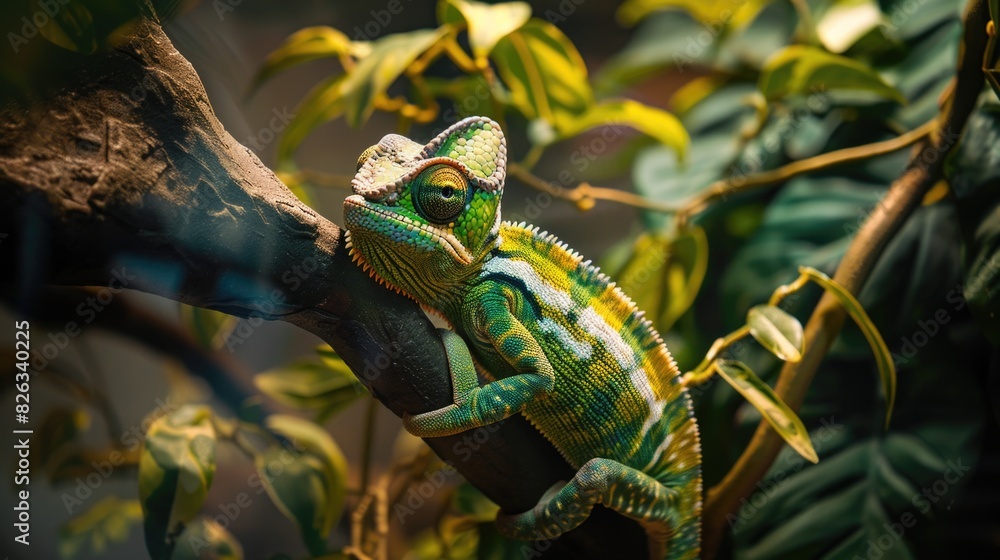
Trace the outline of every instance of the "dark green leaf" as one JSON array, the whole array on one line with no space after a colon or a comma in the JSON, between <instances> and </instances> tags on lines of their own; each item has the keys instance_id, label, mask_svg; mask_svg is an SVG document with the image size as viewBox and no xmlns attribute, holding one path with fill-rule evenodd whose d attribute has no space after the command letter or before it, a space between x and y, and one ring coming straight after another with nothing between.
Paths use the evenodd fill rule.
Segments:
<instances>
[{"instance_id":1,"label":"dark green leaf","mask_svg":"<svg viewBox=\"0 0 1000 560\"><path fill-rule=\"evenodd\" d=\"M255 385L264 393L285 405L301 410L324 410L330 413L341 409L354 401L364 393L364 389L344 362L330 350L320 363L309 361L296 362L290 365L258 374L255 378Z\"/></svg>"},{"instance_id":2,"label":"dark green leaf","mask_svg":"<svg viewBox=\"0 0 1000 560\"><path fill-rule=\"evenodd\" d=\"M43 0L31 0L32 14L41 14L47 16L43 25L38 26L38 32L50 42L66 49L85 54L91 54L96 52L98 44L96 30L92 14L82 0L59 0L59 4L55 8L55 14L51 14L52 6Z\"/></svg>"},{"instance_id":3,"label":"dark green leaf","mask_svg":"<svg viewBox=\"0 0 1000 560\"><path fill-rule=\"evenodd\" d=\"M290 519L296 522L306 546L313 555L322 555L326 550L326 540L342 514L347 470L346 460L337 445L323 428L311 422L296 417L281 415L273 415L267 418L267 428L294 441L294 448L286 448L277 444L273 445L254 459L260 476L269 495L277 507Z\"/></svg>"},{"instance_id":4,"label":"dark green leaf","mask_svg":"<svg viewBox=\"0 0 1000 560\"><path fill-rule=\"evenodd\" d=\"M171 560L243 560L243 551L241 546L234 536L225 528L215 521L205 517L199 516L187 526L184 532L179 539Z\"/></svg>"}]
</instances>

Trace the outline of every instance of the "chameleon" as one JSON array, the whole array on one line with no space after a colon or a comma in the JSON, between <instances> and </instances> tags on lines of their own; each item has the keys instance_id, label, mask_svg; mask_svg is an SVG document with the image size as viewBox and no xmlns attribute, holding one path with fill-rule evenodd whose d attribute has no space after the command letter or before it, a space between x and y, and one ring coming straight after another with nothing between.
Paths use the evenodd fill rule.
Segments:
<instances>
[{"instance_id":1,"label":"chameleon","mask_svg":"<svg viewBox=\"0 0 1000 560\"><path fill-rule=\"evenodd\" d=\"M441 330L453 387L453 404L436 410L402 417L405 429L423 438L456 434L521 413L561 454L576 472L571 480L552 486L530 511L498 514L495 524L502 535L516 539L554 538L584 522L598 503L641 523L648 534L652 558L695 559L700 551L702 492L700 439L690 397L680 382L679 369L658 333L630 299L599 269L553 236L527 224L501 221L500 206L507 169L507 145L500 126L487 117L469 117L452 125L424 145L391 133L360 154L350 196L344 201L345 239L351 258L379 282L417 301L428 312L444 318L451 328Z\"/></svg>"}]
</instances>

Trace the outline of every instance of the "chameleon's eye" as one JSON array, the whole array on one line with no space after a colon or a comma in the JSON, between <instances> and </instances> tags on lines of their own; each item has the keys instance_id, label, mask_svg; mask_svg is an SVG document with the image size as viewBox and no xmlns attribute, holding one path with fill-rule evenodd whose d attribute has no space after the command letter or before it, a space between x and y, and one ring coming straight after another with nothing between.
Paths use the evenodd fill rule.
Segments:
<instances>
[{"instance_id":1,"label":"chameleon's eye","mask_svg":"<svg viewBox=\"0 0 1000 560\"><path fill-rule=\"evenodd\" d=\"M357 161L356 171L359 171L363 164L372 156L376 149L378 145L372 145L363 152L359 157Z\"/></svg>"},{"instance_id":2,"label":"chameleon's eye","mask_svg":"<svg viewBox=\"0 0 1000 560\"><path fill-rule=\"evenodd\" d=\"M446 164L440 164L428 167L415 178L412 185L414 199L418 211L431 221L438 223L446 223L456 217L465 207L469 192L468 183L465 177L458 169Z\"/></svg>"}]
</instances>

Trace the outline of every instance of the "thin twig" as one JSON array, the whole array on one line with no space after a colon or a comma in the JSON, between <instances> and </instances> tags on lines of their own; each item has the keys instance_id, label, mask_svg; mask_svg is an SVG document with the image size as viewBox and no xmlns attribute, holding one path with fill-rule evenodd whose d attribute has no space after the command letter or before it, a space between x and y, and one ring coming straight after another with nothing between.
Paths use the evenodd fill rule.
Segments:
<instances>
[{"instance_id":1,"label":"thin twig","mask_svg":"<svg viewBox=\"0 0 1000 560\"><path fill-rule=\"evenodd\" d=\"M980 67L986 44L986 22L990 19L986 0L975 0L968 8L957 73L951 96L946 99L932 134L912 154L905 171L892 185L884 198L861 227L838 267L834 280L854 295L860 291L887 245L919 205L925 193L939 180L946 155L955 145L975 105L984 80ZM710 559L717 549L726 526L726 517L736 511L770 468L784 442L766 422L762 420L743 453L720 483L708 491L704 513L703 554ZM777 395L795 411L800 407L815 372L840 330L845 318L845 311L832 295L824 294L806 325L804 336L804 351L800 363L785 363L775 388Z\"/></svg>"},{"instance_id":2,"label":"thin twig","mask_svg":"<svg viewBox=\"0 0 1000 560\"><path fill-rule=\"evenodd\" d=\"M368 488L370 477L375 426L378 401L374 398L369 396L367 400L366 409L365 422L364 427L361 472L361 488L364 489Z\"/></svg>"}]
</instances>

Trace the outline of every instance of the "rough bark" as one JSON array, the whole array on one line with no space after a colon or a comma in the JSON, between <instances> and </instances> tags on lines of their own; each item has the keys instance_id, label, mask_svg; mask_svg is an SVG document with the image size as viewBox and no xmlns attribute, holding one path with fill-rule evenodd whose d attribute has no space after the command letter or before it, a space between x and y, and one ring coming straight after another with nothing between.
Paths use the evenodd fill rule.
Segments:
<instances>
[{"instance_id":1,"label":"rough bark","mask_svg":"<svg viewBox=\"0 0 1000 560\"><path fill-rule=\"evenodd\" d=\"M0 226L7 236L0 244L0 280L8 285L8 297L26 314L38 307L43 284L106 286L115 276L127 280L127 287L243 317L256 316L293 323L328 342L383 404L396 414L426 412L451 402L451 388L441 340L416 304L379 286L350 261L343 247L343 231L297 199L252 152L234 140L217 121L198 76L151 18L140 18L120 44L89 56L61 50L39 37L24 47L18 65L37 57L48 62L44 77L0 99ZM521 417L512 418L491 429L485 442L468 445L468 434L426 440L436 453L510 513L529 509L550 486L573 475L570 467L551 445ZM643 557L646 542L638 524L601 509L583 527L560 538L544 557Z\"/></svg>"}]
</instances>

